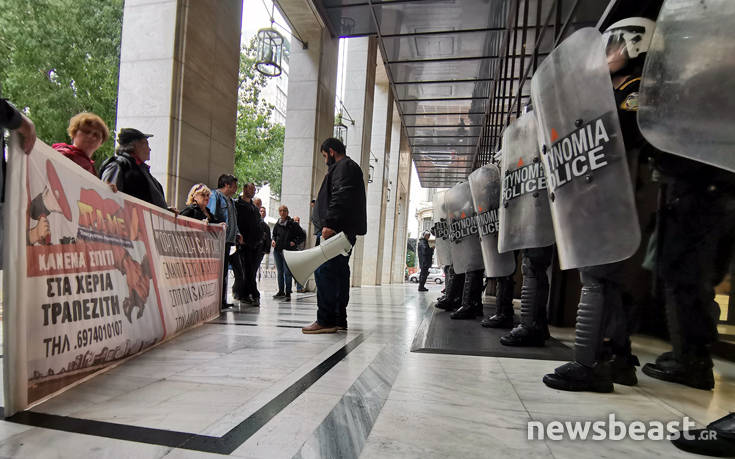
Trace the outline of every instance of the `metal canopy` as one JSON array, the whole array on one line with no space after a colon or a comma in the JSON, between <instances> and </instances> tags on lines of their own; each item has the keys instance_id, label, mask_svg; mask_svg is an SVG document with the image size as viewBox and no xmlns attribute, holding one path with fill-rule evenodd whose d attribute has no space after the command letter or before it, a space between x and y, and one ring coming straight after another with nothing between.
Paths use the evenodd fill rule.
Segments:
<instances>
[{"instance_id":1,"label":"metal canopy","mask_svg":"<svg viewBox=\"0 0 735 459\"><path fill-rule=\"evenodd\" d=\"M494 152L499 148L503 128L522 113L523 107L530 102L530 78L540 62L564 38L577 29L600 24L619 1L600 0L315 0L316 6L333 35L341 37L377 35L381 52L421 184L425 187L450 187L467 177L471 171L491 161Z\"/></svg>"}]
</instances>

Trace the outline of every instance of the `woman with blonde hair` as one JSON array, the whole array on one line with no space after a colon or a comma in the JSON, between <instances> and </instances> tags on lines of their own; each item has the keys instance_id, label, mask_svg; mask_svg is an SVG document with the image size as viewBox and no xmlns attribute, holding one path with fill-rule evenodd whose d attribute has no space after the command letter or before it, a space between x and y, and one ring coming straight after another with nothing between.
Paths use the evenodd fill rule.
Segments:
<instances>
[{"instance_id":1,"label":"woman with blonde hair","mask_svg":"<svg viewBox=\"0 0 735 459\"><path fill-rule=\"evenodd\" d=\"M203 183L198 183L190 189L187 199L187 207L180 212L181 215L200 220L205 220L209 223L223 223L209 212L207 206L212 191Z\"/></svg>"},{"instance_id":2,"label":"woman with blonde hair","mask_svg":"<svg viewBox=\"0 0 735 459\"><path fill-rule=\"evenodd\" d=\"M71 140L72 144L60 143L53 144L52 147L90 173L97 176L92 158L93 155L99 148L109 137L109 130L102 118L95 114L90 112L83 112L71 117L67 131Z\"/></svg>"}]
</instances>

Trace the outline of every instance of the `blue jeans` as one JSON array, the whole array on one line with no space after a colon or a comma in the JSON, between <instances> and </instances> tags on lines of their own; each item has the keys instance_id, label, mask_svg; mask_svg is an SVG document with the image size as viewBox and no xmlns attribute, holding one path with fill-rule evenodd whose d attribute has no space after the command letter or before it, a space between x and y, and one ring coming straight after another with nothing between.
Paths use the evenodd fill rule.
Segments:
<instances>
[{"instance_id":1,"label":"blue jeans","mask_svg":"<svg viewBox=\"0 0 735 459\"><path fill-rule=\"evenodd\" d=\"M278 288L278 292L290 295L292 291L292 276L285 261L282 250L273 250L274 258L277 271Z\"/></svg>"},{"instance_id":2,"label":"blue jeans","mask_svg":"<svg viewBox=\"0 0 735 459\"><path fill-rule=\"evenodd\" d=\"M349 261L349 256L338 255L321 265L315 272L315 279L317 287L317 300L318 306L317 317L317 321L320 325L325 327L340 326L347 326L347 321L346 308L349 301L350 276Z\"/></svg>"}]
</instances>

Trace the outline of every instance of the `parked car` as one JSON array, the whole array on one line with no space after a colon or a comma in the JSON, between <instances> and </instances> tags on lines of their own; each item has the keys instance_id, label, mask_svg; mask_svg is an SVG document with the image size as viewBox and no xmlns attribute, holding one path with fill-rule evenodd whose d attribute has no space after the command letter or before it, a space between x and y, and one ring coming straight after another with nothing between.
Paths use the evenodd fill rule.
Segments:
<instances>
[{"instance_id":1,"label":"parked car","mask_svg":"<svg viewBox=\"0 0 735 459\"><path fill-rule=\"evenodd\" d=\"M442 269L438 267L431 267L429 270L429 274L427 278L427 282L433 282L437 284L443 284L445 280L445 275ZM417 272L410 275L408 279L410 283L419 283L419 278L420 272Z\"/></svg>"}]
</instances>

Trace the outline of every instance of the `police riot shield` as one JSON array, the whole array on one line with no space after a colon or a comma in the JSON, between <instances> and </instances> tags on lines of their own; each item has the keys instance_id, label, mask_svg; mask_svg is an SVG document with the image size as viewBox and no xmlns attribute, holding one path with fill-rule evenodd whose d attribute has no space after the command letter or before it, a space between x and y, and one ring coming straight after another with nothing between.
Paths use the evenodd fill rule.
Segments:
<instances>
[{"instance_id":1,"label":"police riot shield","mask_svg":"<svg viewBox=\"0 0 735 459\"><path fill-rule=\"evenodd\" d=\"M452 263L455 273L459 274L484 269L482 254L470 188L468 182L462 182L449 189L445 194L445 202L449 224L449 235Z\"/></svg>"},{"instance_id":2,"label":"police riot shield","mask_svg":"<svg viewBox=\"0 0 735 459\"><path fill-rule=\"evenodd\" d=\"M568 38L545 59L532 78L531 91L534 110L537 116L541 154L546 176L554 230L561 268L566 269L599 265L623 260L633 255L640 243L640 232L629 170L601 34L595 28L585 28L577 31Z\"/></svg>"},{"instance_id":3,"label":"police riot shield","mask_svg":"<svg viewBox=\"0 0 735 459\"><path fill-rule=\"evenodd\" d=\"M501 254L498 251L498 208L500 200L501 182L499 168L491 163L472 172L468 178L475 210L485 272L487 277L505 277L515 272L515 256L513 252Z\"/></svg>"},{"instance_id":4,"label":"police riot shield","mask_svg":"<svg viewBox=\"0 0 735 459\"><path fill-rule=\"evenodd\" d=\"M538 149L538 137L536 116L532 111L517 119L505 129L502 140L503 152L501 167L502 188L499 215L498 251L502 253L514 250L549 246L555 242L545 176Z\"/></svg>"},{"instance_id":5,"label":"police riot shield","mask_svg":"<svg viewBox=\"0 0 735 459\"><path fill-rule=\"evenodd\" d=\"M445 191L435 193L433 203L433 216L434 222L432 228L432 233L435 237L437 261L440 266L452 265L451 256L451 252L449 242L449 226L447 220L447 214L445 204Z\"/></svg>"},{"instance_id":6,"label":"police riot shield","mask_svg":"<svg viewBox=\"0 0 735 459\"><path fill-rule=\"evenodd\" d=\"M642 134L652 145L661 150L735 172L735 88L735 60L735 2L728 0L667 0L662 6L647 56L640 88L638 121Z\"/></svg>"}]
</instances>

